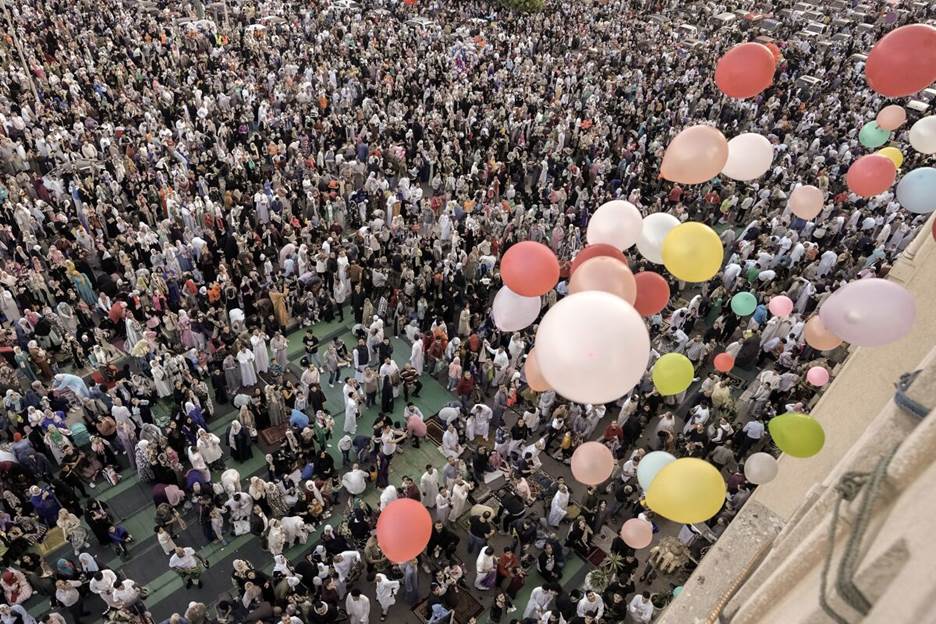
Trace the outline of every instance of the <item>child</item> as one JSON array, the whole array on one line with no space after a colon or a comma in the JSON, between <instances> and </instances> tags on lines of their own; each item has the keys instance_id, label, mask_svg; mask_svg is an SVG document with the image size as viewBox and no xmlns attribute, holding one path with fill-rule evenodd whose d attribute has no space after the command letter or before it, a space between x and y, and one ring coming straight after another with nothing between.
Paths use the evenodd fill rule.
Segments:
<instances>
[{"instance_id":1,"label":"child","mask_svg":"<svg viewBox=\"0 0 936 624\"><path fill-rule=\"evenodd\" d=\"M209 514L211 529L214 537L214 541L220 542L222 548L228 544L224 536L224 520L222 508L214 507Z\"/></svg>"},{"instance_id":2,"label":"child","mask_svg":"<svg viewBox=\"0 0 936 624\"><path fill-rule=\"evenodd\" d=\"M128 546L134 542L133 538L125 528L119 525L116 525L109 527L108 532L111 542L120 557L123 558L127 556L128 552Z\"/></svg>"}]
</instances>

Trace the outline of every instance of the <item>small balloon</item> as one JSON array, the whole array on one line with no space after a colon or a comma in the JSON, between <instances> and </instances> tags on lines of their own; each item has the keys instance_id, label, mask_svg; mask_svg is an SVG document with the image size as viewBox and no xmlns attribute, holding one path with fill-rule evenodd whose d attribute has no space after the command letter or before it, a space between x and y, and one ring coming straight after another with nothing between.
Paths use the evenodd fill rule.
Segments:
<instances>
[{"instance_id":1,"label":"small balloon","mask_svg":"<svg viewBox=\"0 0 936 624\"><path fill-rule=\"evenodd\" d=\"M773 146L768 139L757 133L746 133L733 137L728 143L729 153L727 161L721 172L725 176L734 180L743 181L749 181L760 177L769 170L773 160L774 152Z\"/></svg>"},{"instance_id":2,"label":"small balloon","mask_svg":"<svg viewBox=\"0 0 936 624\"><path fill-rule=\"evenodd\" d=\"M820 317L817 315L809 319L806 323L804 329L804 338L807 344L816 349L822 351L832 350L842 344L843 340L829 331Z\"/></svg>"},{"instance_id":3,"label":"small balloon","mask_svg":"<svg viewBox=\"0 0 936 624\"><path fill-rule=\"evenodd\" d=\"M672 590L672 595L674 598L679 596L684 590L684 586L681 585L676 587Z\"/></svg>"},{"instance_id":4,"label":"small balloon","mask_svg":"<svg viewBox=\"0 0 936 624\"><path fill-rule=\"evenodd\" d=\"M651 373L652 380L660 395L667 396L678 394L686 390L692 382L694 375L694 368L690 360L684 355L677 353L667 353L659 358L654 364Z\"/></svg>"},{"instance_id":5,"label":"small balloon","mask_svg":"<svg viewBox=\"0 0 936 624\"><path fill-rule=\"evenodd\" d=\"M926 88L936 80L936 28L926 24L911 24L892 30L879 40L869 53L865 66L865 73L869 84L873 90L889 97L901 97L913 95Z\"/></svg>"},{"instance_id":6,"label":"small balloon","mask_svg":"<svg viewBox=\"0 0 936 624\"><path fill-rule=\"evenodd\" d=\"M730 353L722 352L715 356L713 362L715 369L720 372L727 373L734 367L735 358Z\"/></svg>"},{"instance_id":7,"label":"small balloon","mask_svg":"<svg viewBox=\"0 0 936 624\"><path fill-rule=\"evenodd\" d=\"M846 178L849 190L862 197L872 197L880 194L889 189L896 179L896 168L889 158L876 154L862 156L849 167Z\"/></svg>"},{"instance_id":8,"label":"small balloon","mask_svg":"<svg viewBox=\"0 0 936 624\"><path fill-rule=\"evenodd\" d=\"M591 486L600 484L610 477L614 468L614 457L610 449L602 443L593 441L583 443L577 447L572 456L570 464L573 477L580 483Z\"/></svg>"},{"instance_id":9,"label":"small balloon","mask_svg":"<svg viewBox=\"0 0 936 624\"><path fill-rule=\"evenodd\" d=\"M612 245L602 244L596 244L594 245L588 245L578 252L572 260L570 268L570 274L574 273L584 262L595 257L606 256L614 258L626 264L628 263L626 256L618 249Z\"/></svg>"},{"instance_id":10,"label":"small balloon","mask_svg":"<svg viewBox=\"0 0 936 624\"><path fill-rule=\"evenodd\" d=\"M896 192L899 203L908 211L917 214L927 214L936 210L936 168L928 167L920 167L906 174L898 183Z\"/></svg>"},{"instance_id":11,"label":"small balloon","mask_svg":"<svg viewBox=\"0 0 936 624\"><path fill-rule=\"evenodd\" d=\"M666 149L661 166L661 175L664 179L683 184L701 184L717 176L727 162L728 154L728 144L724 136L718 129L704 125L697 125L685 129L675 136Z\"/></svg>"},{"instance_id":12,"label":"small balloon","mask_svg":"<svg viewBox=\"0 0 936 624\"><path fill-rule=\"evenodd\" d=\"M903 155L898 148L890 146L881 149L876 153L887 158L894 163L895 168L899 169L902 165L904 161Z\"/></svg>"},{"instance_id":13,"label":"small balloon","mask_svg":"<svg viewBox=\"0 0 936 624\"><path fill-rule=\"evenodd\" d=\"M732 297L730 305L733 312L739 316L748 316L754 313L757 306L757 298L753 293L747 292L738 292Z\"/></svg>"},{"instance_id":14,"label":"small balloon","mask_svg":"<svg viewBox=\"0 0 936 624\"><path fill-rule=\"evenodd\" d=\"M607 256L600 256L586 261L573 273L569 282L569 293L574 293L592 290L607 292L623 299L632 305L635 301L637 293L636 281L627 264Z\"/></svg>"},{"instance_id":15,"label":"small balloon","mask_svg":"<svg viewBox=\"0 0 936 624\"><path fill-rule=\"evenodd\" d=\"M772 455L762 452L751 454L744 463L744 474L747 481L758 485L765 484L771 481L777 476L779 468L777 460Z\"/></svg>"},{"instance_id":16,"label":"small balloon","mask_svg":"<svg viewBox=\"0 0 936 624\"><path fill-rule=\"evenodd\" d=\"M662 251L662 243L669 231L681 224L678 218L668 213L653 213L643 219L641 234L637 242L637 249L646 259L655 264L663 264Z\"/></svg>"},{"instance_id":17,"label":"small balloon","mask_svg":"<svg viewBox=\"0 0 936 624\"><path fill-rule=\"evenodd\" d=\"M400 498L389 503L377 518L376 532L378 544L385 557L394 564L402 563L412 560L422 553L429 541L432 531L432 519L427 509L418 501L408 498Z\"/></svg>"},{"instance_id":18,"label":"small balloon","mask_svg":"<svg viewBox=\"0 0 936 624\"><path fill-rule=\"evenodd\" d=\"M669 231L663 242L662 253L664 264L669 272L682 281L695 283L707 281L716 275L721 267L724 251L721 241L717 233L705 224L690 221L683 223Z\"/></svg>"},{"instance_id":19,"label":"small balloon","mask_svg":"<svg viewBox=\"0 0 936 624\"><path fill-rule=\"evenodd\" d=\"M818 453L824 445L825 435L822 426L813 418L804 414L791 412L772 418L768 423L768 430L776 446L783 452L795 457L802 458L810 457Z\"/></svg>"},{"instance_id":20,"label":"small balloon","mask_svg":"<svg viewBox=\"0 0 936 624\"><path fill-rule=\"evenodd\" d=\"M634 276L637 289L637 295L634 304L635 309L643 316L648 317L659 313L667 306L670 295L669 285L665 279L657 273L650 271L643 271Z\"/></svg>"},{"instance_id":21,"label":"small balloon","mask_svg":"<svg viewBox=\"0 0 936 624\"><path fill-rule=\"evenodd\" d=\"M886 143L890 138L890 132L879 127L876 123L872 121L865 124L859 132L859 142L864 146L870 148L876 148Z\"/></svg>"},{"instance_id":22,"label":"small balloon","mask_svg":"<svg viewBox=\"0 0 936 624\"><path fill-rule=\"evenodd\" d=\"M510 332L519 331L531 325L540 314L541 306L541 300L540 296L532 297L525 297L517 294L505 285L498 291L492 303L491 312L496 326L502 331Z\"/></svg>"},{"instance_id":23,"label":"small balloon","mask_svg":"<svg viewBox=\"0 0 936 624\"><path fill-rule=\"evenodd\" d=\"M891 131L895 130L902 126L906 121L907 116L905 110L901 105L888 105L879 112L876 118L877 125L884 130Z\"/></svg>"},{"instance_id":24,"label":"small balloon","mask_svg":"<svg viewBox=\"0 0 936 624\"><path fill-rule=\"evenodd\" d=\"M524 241L515 244L508 249L501 259L501 276L504 284L517 294L526 297L537 297L550 291L557 284L559 277L559 264L557 258L550 248L542 244L531 241Z\"/></svg>"},{"instance_id":25,"label":"small balloon","mask_svg":"<svg viewBox=\"0 0 936 624\"><path fill-rule=\"evenodd\" d=\"M857 279L841 287L825 300L818 311L824 325L830 332L854 345L869 347L881 346L902 339L911 331L916 315L915 297L905 288L896 282L880 278Z\"/></svg>"},{"instance_id":26,"label":"small balloon","mask_svg":"<svg viewBox=\"0 0 936 624\"><path fill-rule=\"evenodd\" d=\"M764 44L771 52L777 64L783 59L781 50L777 44L773 42L769 42Z\"/></svg>"},{"instance_id":27,"label":"small balloon","mask_svg":"<svg viewBox=\"0 0 936 624\"><path fill-rule=\"evenodd\" d=\"M620 535L624 542L633 549L638 550L645 548L652 542L653 532L653 527L651 523L645 520L638 518L631 518L624 523L620 531Z\"/></svg>"},{"instance_id":28,"label":"small balloon","mask_svg":"<svg viewBox=\"0 0 936 624\"><path fill-rule=\"evenodd\" d=\"M779 295L771 298L768 304L768 310L775 316L787 318L794 310L794 303L787 295Z\"/></svg>"},{"instance_id":29,"label":"small balloon","mask_svg":"<svg viewBox=\"0 0 936 624\"><path fill-rule=\"evenodd\" d=\"M721 57L715 68L715 82L719 89L726 95L733 98L744 99L756 96L772 84L776 66L776 60L772 52L766 47L758 43L749 42L737 45Z\"/></svg>"},{"instance_id":30,"label":"small balloon","mask_svg":"<svg viewBox=\"0 0 936 624\"><path fill-rule=\"evenodd\" d=\"M828 370L820 366L814 366L807 371L806 378L809 383L817 387L821 387L829 383L830 377Z\"/></svg>"},{"instance_id":31,"label":"small balloon","mask_svg":"<svg viewBox=\"0 0 936 624\"><path fill-rule=\"evenodd\" d=\"M652 451L639 460L637 467L637 477L639 485L646 491L650 486L656 476L662 468L677 459L671 454L664 451Z\"/></svg>"},{"instance_id":32,"label":"small balloon","mask_svg":"<svg viewBox=\"0 0 936 624\"><path fill-rule=\"evenodd\" d=\"M675 522L686 524L693 524L706 521L719 512L724 503L727 491L725 482L720 472L711 464L698 458L680 458L664 467L653 481L645 499L647 506L656 513Z\"/></svg>"},{"instance_id":33,"label":"small balloon","mask_svg":"<svg viewBox=\"0 0 936 624\"><path fill-rule=\"evenodd\" d=\"M788 204L793 214L805 220L811 220L818 216L822 210L825 198L823 191L816 187L811 185L800 185L793 190L788 200Z\"/></svg>"},{"instance_id":34,"label":"small balloon","mask_svg":"<svg viewBox=\"0 0 936 624\"><path fill-rule=\"evenodd\" d=\"M601 205L589 219L586 236L589 244L606 244L625 251L636 243L642 229L642 217L638 209L629 202L621 200L613 200Z\"/></svg>"},{"instance_id":35,"label":"small balloon","mask_svg":"<svg viewBox=\"0 0 936 624\"><path fill-rule=\"evenodd\" d=\"M551 389L551 387L542 375L539 365L536 359L536 350L534 346L529 352L524 363L523 372L527 383L530 388L536 392L544 392Z\"/></svg>"},{"instance_id":36,"label":"small balloon","mask_svg":"<svg viewBox=\"0 0 936 624\"><path fill-rule=\"evenodd\" d=\"M922 118L915 122L911 128L909 134L909 141L911 145L917 152L928 155L936 153L936 116L932 115Z\"/></svg>"}]
</instances>

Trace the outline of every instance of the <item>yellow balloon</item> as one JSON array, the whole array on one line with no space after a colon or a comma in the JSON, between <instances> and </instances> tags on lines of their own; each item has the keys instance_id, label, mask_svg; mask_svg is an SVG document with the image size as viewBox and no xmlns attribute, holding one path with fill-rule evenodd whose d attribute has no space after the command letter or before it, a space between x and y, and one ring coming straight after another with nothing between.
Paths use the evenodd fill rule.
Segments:
<instances>
[{"instance_id":1,"label":"yellow balloon","mask_svg":"<svg viewBox=\"0 0 936 624\"><path fill-rule=\"evenodd\" d=\"M707 225L697 222L687 222L673 228L663 240L662 249L663 264L672 275L685 282L704 282L715 276L721 268L724 252L721 241L717 233Z\"/></svg>"},{"instance_id":2,"label":"yellow balloon","mask_svg":"<svg viewBox=\"0 0 936 624\"><path fill-rule=\"evenodd\" d=\"M711 463L695 458L681 458L663 467L652 481L646 496L646 504L653 511L675 522L686 524L704 522L719 512L725 500L726 494L726 484L720 472Z\"/></svg>"},{"instance_id":3,"label":"yellow balloon","mask_svg":"<svg viewBox=\"0 0 936 624\"><path fill-rule=\"evenodd\" d=\"M684 355L676 353L667 353L656 361L652 369L651 375L655 386L660 395L667 396L678 394L688 388L694 376L694 368L690 360Z\"/></svg>"},{"instance_id":4,"label":"yellow balloon","mask_svg":"<svg viewBox=\"0 0 936 624\"><path fill-rule=\"evenodd\" d=\"M891 160L894 164L896 168L900 168L904 161L904 157L898 148L894 147L885 147L878 151L877 154L884 156Z\"/></svg>"}]
</instances>

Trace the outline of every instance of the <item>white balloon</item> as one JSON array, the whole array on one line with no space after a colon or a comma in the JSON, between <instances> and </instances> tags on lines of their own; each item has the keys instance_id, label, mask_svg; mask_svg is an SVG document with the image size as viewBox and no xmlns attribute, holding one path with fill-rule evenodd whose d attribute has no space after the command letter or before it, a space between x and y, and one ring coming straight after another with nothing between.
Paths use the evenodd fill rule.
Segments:
<instances>
[{"instance_id":1,"label":"white balloon","mask_svg":"<svg viewBox=\"0 0 936 624\"><path fill-rule=\"evenodd\" d=\"M751 455L744 463L744 474L747 481L756 484L764 484L770 482L777 476L778 470L778 462L772 455L763 452L759 452Z\"/></svg>"},{"instance_id":2,"label":"white balloon","mask_svg":"<svg viewBox=\"0 0 936 624\"><path fill-rule=\"evenodd\" d=\"M641 233L636 244L639 252L648 260L656 264L663 264L662 251L663 240L671 229L680 224L679 218L667 213L653 213L643 219Z\"/></svg>"},{"instance_id":3,"label":"white balloon","mask_svg":"<svg viewBox=\"0 0 936 624\"><path fill-rule=\"evenodd\" d=\"M514 292L506 286L502 286L496 295L492 304L492 315L496 326L503 331L518 331L527 327L535 321L541 311L541 297L525 297Z\"/></svg>"},{"instance_id":4,"label":"white balloon","mask_svg":"<svg viewBox=\"0 0 936 624\"><path fill-rule=\"evenodd\" d=\"M918 152L925 154L932 154L936 153L936 116L931 115L923 118L914 123L909 132L909 141L912 147Z\"/></svg>"},{"instance_id":5,"label":"white balloon","mask_svg":"<svg viewBox=\"0 0 936 624\"><path fill-rule=\"evenodd\" d=\"M773 146L768 139L757 133L745 133L732 138L728 143L729 153L727 161L721 172L725 176L735 180L744 181L753 180L761 176L769 170L774 156Z\"/></svg>"},{"instance_id":6,"label":"white balloon","mask_svg":"<svg viewBox=\"0 0 936 624\"><path fill-rule=\"evenodd\" d=\"M608 244L623 251L634 245L641 233L642 217L638 209L629 202L621 200L614 200L605 203L596 210L589 221L587 229L587 240L589 244Z\"/></svg>"},{"instance_id":7,"label":"white balloon","mask_svg":"<svg viewBox=\"0 0 936 624\"><path fill-rule=\"evenodd\" d=\"M639 313L624 299L602 291L585 291L564 297L545 314L538 328L535 342L537 363L544 378L560 395L575 402L598 404L611 402L631 391L641 379L649 362L650 342L647 327Z\"/></svg>"}]
</instances>

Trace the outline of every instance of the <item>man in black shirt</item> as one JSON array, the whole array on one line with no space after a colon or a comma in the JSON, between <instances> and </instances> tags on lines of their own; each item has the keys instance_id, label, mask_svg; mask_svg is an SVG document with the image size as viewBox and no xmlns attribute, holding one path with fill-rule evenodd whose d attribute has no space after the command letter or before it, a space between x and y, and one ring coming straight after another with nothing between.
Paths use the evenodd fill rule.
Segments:
<instances>
[{"instance_id":1,"label":"man in black shirt","mask_svg":"<svg viewBox=\"0 0 936 624\"><path fill-rule=\"evenodd\" d=\"M494 535L495 529L491 521L491 511L484 511L480 516L472 516L469 523L469 531L468 535L469 539L468 546L469 555L479 551L487 545L487 540Z\"/></svg>"}]
</instances>

